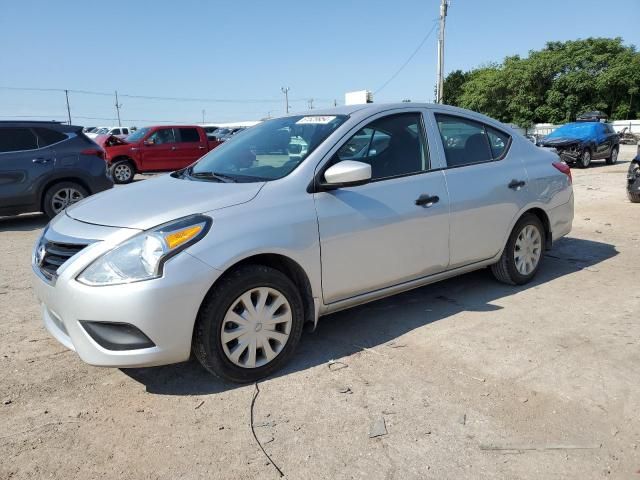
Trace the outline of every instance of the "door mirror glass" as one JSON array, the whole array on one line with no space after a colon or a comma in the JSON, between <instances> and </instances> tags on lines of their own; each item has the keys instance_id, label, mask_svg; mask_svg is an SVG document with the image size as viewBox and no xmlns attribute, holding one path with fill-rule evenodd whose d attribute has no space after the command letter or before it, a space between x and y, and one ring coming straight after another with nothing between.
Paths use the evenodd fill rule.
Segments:
<instances>
[{"instance_id":1,"label":"door mirror glass","mask_svg":"<svg viewBox=\"0 0 640 480\"><path fill-rule=\"evenodd\" d=\"M371 180L371 165L362 162L350 160L345 160L337 163L326 170L324 174L325 181L327 185L337 187L342 187L360 185L367 183Z\"/></svg>"}]
</instances>

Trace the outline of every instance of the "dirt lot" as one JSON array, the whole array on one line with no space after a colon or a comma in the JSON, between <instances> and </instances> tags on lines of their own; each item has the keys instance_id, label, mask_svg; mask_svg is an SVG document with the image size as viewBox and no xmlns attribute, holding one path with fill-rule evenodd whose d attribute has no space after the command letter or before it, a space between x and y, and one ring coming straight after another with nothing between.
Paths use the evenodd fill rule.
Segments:
<instances>
[{"instance_id":1,"label":"dirt lot","mask_svg":"<svg viewBox=\"0 0 640 480\"><path fill-rule=\"evenodd\" d=\"M624 189L626 169L635 147L624 147L620 164L574 171L576 214L572 236L557 243L547 255L539 277L529 286L514 288L495 283L486 269L322 319L316 333L307 333L292 364L278 376L261 382L254 409L255 433L277 466L291 479L540 478L640 478L640 289L640 206L627 202ZM121 370L90 367L49 337L41 324L39 309L30 286L30 249L45 221L39 215L0 220L0 478L164 478L278 479L279 475L255 442L249 425L254 386L228 385L208 375L195 362L151 369ZM384 420L383 435L370 439L371 427Z\"/></svg>"}]
</instances>

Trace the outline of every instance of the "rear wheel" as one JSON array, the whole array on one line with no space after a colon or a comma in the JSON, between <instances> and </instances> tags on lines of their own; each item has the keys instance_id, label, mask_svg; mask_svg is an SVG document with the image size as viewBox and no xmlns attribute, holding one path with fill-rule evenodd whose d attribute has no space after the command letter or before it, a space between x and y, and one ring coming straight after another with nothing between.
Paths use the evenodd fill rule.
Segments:
<instances>
[{"instance_id":1,"label":"rear wheel","mask_svg":"<svg viewBox=\"0 0 640 480\"><path fill-rule=\"evenodd\" d=\"M492 272L496 278L501 282L514 285L521 285L529 282L535 275L538 270L542 260L545 242L545 231L539 218L533 214L525 214L516 224L508 240L499 262L491 266Z\"/></svg>"},{"instance_id":2,"label":"rear wheel","mask_svg":"<svg viewBox=\"0 0 640 480\"><path fill-rule=\"evenodd\" d=\"M69 206L83 199L88 196L87 190L82 186L75 182L65 181L53 185L46 191L43 200L43 210L48 217L52 218Z\"/></svg>"},{"instance_id":3,"label":"rear wheel","mask_svg":"<svg viewBox=\"0 0 640 480\"><path fill-rule=\"evenodd\" d=\"M129 183L133 180L135 173L135 169L132 164L129 160L121 160L114 163L111 168L111 174L113 179L116 184L125 184Z\"/></svg>"},{"instance_id":4,"label":"rear wheel","mask_svg":"<svg viewBox=\"0 0 640 480\"><path fill-rule=\"evenodd\" d=\"M616 164L617 163L618 155L618 149L615 147L614 147L611 152L611 153L610 157L606 159L606 163L610 165L612 164Z\"/></svg>"},{"instance_id":5,"label":"rear wheel","mask_svg":"<svg viewBox=\"0 0 640 480\"><path fill-rule=\"evenodd\" d=\"M591 153L589 149L585 149L581 157L578 161L578 165L582 168L588 168L591 162Z\"/></svg>"},{"instance_id":6,"label":"rear wheel","mask_svg":"<svg viewBox=\"0 0 640 480\"><path fill-rule=\"evenodd\" d=\"M301 336L304 319L302 301L299 293L292 281L279 270L260 265L247 265L239 268L222 279L208 295L201 308L194 331L192 350L203 366L213 374L231 381L241 383L252 382L269 375L279 369L290 359Z\"/></svg>"}]
</instances>

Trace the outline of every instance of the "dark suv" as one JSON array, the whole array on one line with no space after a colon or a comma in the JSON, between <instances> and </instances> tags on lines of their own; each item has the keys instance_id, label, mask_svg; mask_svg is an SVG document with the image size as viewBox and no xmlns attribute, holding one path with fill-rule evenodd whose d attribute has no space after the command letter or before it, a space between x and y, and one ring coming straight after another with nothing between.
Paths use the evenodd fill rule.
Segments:
<instances>
[{"instance_id":1,"label":"dark suv","mask_svg":"<svg viewBox=\"0 0 640 480\"><path fill-rule=\"evenodd\" d=\"M114 184L107 173L103 150L82 133L82 127L65 125L55 122L44 122L0 121L0 215L13 215L21 213L43 211L51 218L68 206L92 194L111 188Z\"/></svg>"}]
</instances>

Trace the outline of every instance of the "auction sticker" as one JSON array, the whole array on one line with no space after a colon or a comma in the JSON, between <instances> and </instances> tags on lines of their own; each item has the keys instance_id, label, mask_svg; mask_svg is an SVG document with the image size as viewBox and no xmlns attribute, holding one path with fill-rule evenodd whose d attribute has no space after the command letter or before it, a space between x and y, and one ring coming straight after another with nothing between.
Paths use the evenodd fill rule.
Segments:
<instances>
[{"instance_id":1,"label":"auction sticker","mask_svg":"<svg viewBox=\"0 0 640 480\"><path fill-rule=\"evenodd\" d=\"M327 124L334 120L337 116L305 116L296 122L296 124Z\"/></svg>"}]
</instances>

